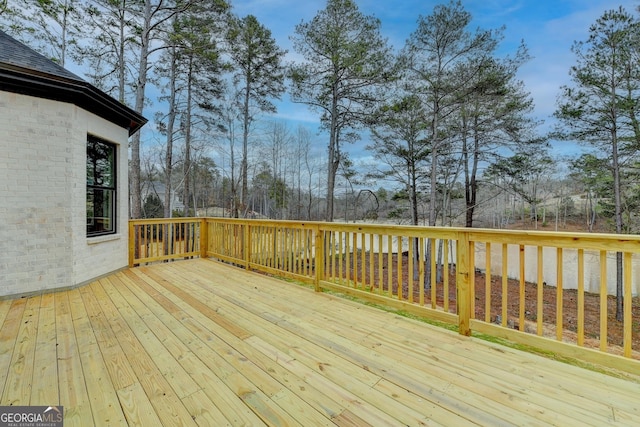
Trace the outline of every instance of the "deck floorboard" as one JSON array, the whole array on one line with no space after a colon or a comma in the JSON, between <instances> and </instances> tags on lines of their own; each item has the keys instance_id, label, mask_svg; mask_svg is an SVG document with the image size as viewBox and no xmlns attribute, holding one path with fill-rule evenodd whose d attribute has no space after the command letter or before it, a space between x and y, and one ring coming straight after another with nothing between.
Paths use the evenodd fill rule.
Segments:
<instances>
[{"instance_id":1,"label":"deck floorboard","mask_svg":"<svg viewBox=\"0 0 640 427\"><path fill-rule=\"evenodd\" d=\"M640 425L640 384L458 334L339 297L208 260L194 260L159 264L121 271L77 289L0 302L0 405L63 405L66 425L215 426L330 426L417 426Z\"/></svg>"}]
</instances>

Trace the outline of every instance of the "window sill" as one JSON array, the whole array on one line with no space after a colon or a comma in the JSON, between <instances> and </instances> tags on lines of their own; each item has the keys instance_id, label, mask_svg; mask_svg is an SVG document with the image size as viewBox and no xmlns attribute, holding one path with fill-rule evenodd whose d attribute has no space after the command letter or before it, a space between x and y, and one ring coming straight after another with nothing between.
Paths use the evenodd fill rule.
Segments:
<instances>
[{"instance_id":1,"label":"window sill","mask_svg":"<svg viewBox=\"0 0 640 427\"><path fill-rule=\"evenodd\" d=\"M87 244L90 245L102 243L112 241L119 240L123 237L122 236L121 234L111 234L107 235L92 237L87 238Z\"/></svg>"}]
</instances>

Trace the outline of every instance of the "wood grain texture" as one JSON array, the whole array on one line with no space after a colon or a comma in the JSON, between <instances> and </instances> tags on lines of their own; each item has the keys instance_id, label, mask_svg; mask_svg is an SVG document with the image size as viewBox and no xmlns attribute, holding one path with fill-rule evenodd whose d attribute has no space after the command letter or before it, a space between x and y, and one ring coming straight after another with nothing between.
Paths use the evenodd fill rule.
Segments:
<instances>
[{"instance_id":1,"label":"wood grain texture","mask_svg":"<svg viewBox=\"0 0 640 427\"><path fill-rule=\"evenodd\" d=\"M550 425L640 425L640 384L572 366L461 335L342 298L209 260L200 259L153 265L122 271L78 289L0 302L0 405L20 404L61 405L65 408L65 425L104 425L325 426ZM296 236L296 246L309 238Z\"/></svg>"}]
</instances>

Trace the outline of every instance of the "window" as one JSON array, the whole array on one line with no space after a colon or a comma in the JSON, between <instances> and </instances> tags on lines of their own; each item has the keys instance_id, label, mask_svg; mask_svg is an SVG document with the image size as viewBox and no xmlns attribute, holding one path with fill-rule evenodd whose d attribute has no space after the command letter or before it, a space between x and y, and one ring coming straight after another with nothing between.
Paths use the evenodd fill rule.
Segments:
<instances>
[{"instance_id":1,"label":"window","mask_svg":"<svg viewBox=\"0 0 640 427\"><path fill-rule=\"evenodd\" d=\"M87 143L87 162L86 166L87 174L87 236L94 236L108 234L112 234L116 232L115 214L116 210L116 146L89 135Z\"/></svg>"}]
</instances>

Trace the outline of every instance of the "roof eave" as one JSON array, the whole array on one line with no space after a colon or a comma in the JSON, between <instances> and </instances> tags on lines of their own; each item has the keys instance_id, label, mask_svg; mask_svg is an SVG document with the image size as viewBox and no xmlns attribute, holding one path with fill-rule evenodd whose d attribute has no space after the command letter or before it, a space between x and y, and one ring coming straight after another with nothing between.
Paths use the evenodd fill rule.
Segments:
<instances>
[{"instance_id":1,"label":"roof eave","mask_svg":"<svg viewBox=\"0 0 640 427\"><path fill-rule=\"evenodd\" d=\"M12 92L74 104L128 130L130 137L149 121L140 114L101 91L88 83L40 73L5 64L0 64L0 89Z\"/></svg>"}]
</instances>

